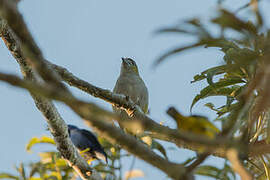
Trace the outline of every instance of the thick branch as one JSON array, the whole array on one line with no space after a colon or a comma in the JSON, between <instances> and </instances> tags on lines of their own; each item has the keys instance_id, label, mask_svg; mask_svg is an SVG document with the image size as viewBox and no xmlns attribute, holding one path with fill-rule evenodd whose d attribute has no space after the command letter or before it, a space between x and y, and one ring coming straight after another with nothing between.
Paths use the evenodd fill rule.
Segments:
<instances>
[{"instance_id":1,"label":"thick branch","mask_svg":"<svg viewBox=\"0 0 270 180\"><path fill-rule=\"evenodd\" d=\"M58 149L61 154L68 162L71 167L79 174L82 179L92 179L97 180L102 179L96 171L92 170L82 157L80 156L68 137L67 131L67 127L64 121L59 114L54 106L51 101L40 96L36 95L32 93L32 96L38 108L44 115L50 127L50 130L55 140ZM14 57L19 64L22 72L25 78L35 82L37 81L37 76L35 76L31 68L27 64L23 56L22 55L20 47L13 33L8 27L4 21L0 19L0 34L6 45L11 52ZM89 176L91 173L92 171L92 176Z\"/></svg>"},{"instance_id":2,"label":"thick branch","mask_svg":"<svg viewBox=\"0 0 270 180\"><path fill-rule=\"evenodd\" d=\"M106 117L110 119L118 119L116 120L122 119L118 115L104 110L92 103L88 103L82 100L79 100L65 92L60 90L52 86L47 86L49 85L44 86L33 83L29 81L23 80L17 77L12 75L7 75L0 72L0 80L8 82L13 85L27 89L31 92L37 94L42 95L49 98L64 102L66 104L79 114L85 114L87 117L87 114L102 114ZM170 139L177 139L191 143L198 146L202 147L202 146L208 149L212 150L219 148L224 148L228 147L233 146L232 142L221 137L217 137L217 138L213 140L209 140L208 138L202 137L195 134L180 132L177 130L166 127L158 124L146 116L140 116L140 115L136 110L135 115L136 118L132 121L135 123L137 122L148 130L158 133L162 136L168 137Z\"/></svg>"},{"instance_id":3,"label":"thick branch","mask_svg":"<svg viewBox=\"0 0 270 180\"><path fill-rule=\"evenodd\" d=\"M135 103L131 99L126 97L125 95L115 94L108 90L97 87L81 79L74 75L69 71L65 68L51 63L48 60L47 63L59 74L61 78L71 86L77 87L79 89L93 96L104 100L105 101L110 103L115 106L125 110L134 117L135 117L144 130L150 131L151 136L165 141L173 142L180 147L189 149L197 151L198 147L195 142L203 143L211 146L215 146L215 152L213 152L214 155L222 157L225 157L225 152L220 148L218 152L216 148L216 143L211 144L211 141L200 136L191 136L188 132L188 134L183 133L179 134L179 132L175 130L163 126L157 123L153 120L145 115Z\"/></svg>"},{"instance_id":4,"label":"thick branch","mask_svg":"<svg viewBox=\"0 0 270 180\"><path fill-rule=\"evenodd\" d=\"M188 134L188 135L181 133L180 134L174 130L160 125L148 117L143 114L138 106L134 103L133 103L131 99L123 95L115 94L108 90L102 89L94 86L82 80L75 76L64 68L47 62L46 64L55 69L62 78L64 80L69 84L78 88L94 96L102 99L110 103L115 106L126 110L129 114L133 114L139 121L143 129L150 131L154 134L158 135L161 139L175 143L180 147L186 147L184 148L194 149L194 144L198 143L198 141L201 146L202 142L207 145L212 147L216 146L216 143L213 144L210 140L205 139L198 136L194 138ZM9 38L4 38L5 41L8 47L16 59L17 58L22 57L22 53L15 51L20 51L20 47L17 46L15 41L13 40L11 35ZM28 37L29 40L25 43L28 48L27 42L32 39ZM36 50L37 54L40 51ZM223 154L222 152L217 154ZM38 60L41 61L41 59ZM5 1L0 1L1 2Z\"/></svg>"},{"instance_id":5,"label":"thick branch","mask_svg":"<svg viewBox=\"0 0 270 180\"><path fill-rule=\"evenodd\" d=\"M27 80L23 80L15 76L6 74L0 73L0 80L7 82L15 86L21 87L26 89L35 94L41 94L47 97L55 99L66 103L74 111L84 119L86 120L104 134L108 139L113 141L113 143L119 143L123 148L156 167L162 170L170 176L170 177L178 179L184 175L185 169L180 165L175 164L170 162L156 154L152 150L148 148L142 143L138 141L132 136L128 134L124 134L122 130L111 125L111 123L105 122L104 123L104 119L108 118L109 113L97 107L93 104L87 103L80 100L77 100L73 97L69 97L66 93L59 91L59 88L50 87L46 86L42 86ZM97 117L102 116L102 119ZM104 111L106 113L100 113ZM115 114L110 114L113 116Z\"/></svg>"},{"instance_id":6,"label":"thick branch","mask_svg":"<svg viewBox=\"0 0 270 180\"><path fill-rule=\"evenodd\" d=\"M61 88L65 89L65 86L60 82L58 77L48 66L43 60L44 60L42 53L37 45L34 40L25 23L21 14L20 14L14 1L6 0L0 0L0 16L7 21L7 23L16 35L19 40L21 44L22 51L21 52L25 58L31 65L39 74L46 82L53 84L58 87Z\"/></svg>"},{"instance_id":7,"label":"thick branch","mask_svg":"<svg viewBox=\"0 0 270 180\"><path fill-rule=\"evenodd\" d=\"M134 136L127 134L124 133L121 129L116 127L111 124L104 121L102 115L101 116L93 115L88 116L88 120L84 119L89 125L95 128L98 132L100 134L110 141L112 143L118 144L125 149L136 156L163 171L170 177L176 179L181 179L185 174L185 169L182 165L170 162L167 160L158 155L151 150L144 144L137 140Z\"/></svg>"},{"instance_id":8,"label":"thick branch","mask_svg":"<svg viewBox=\"0 0 270 180\"><path fill-rule=\"evenodd\" d=\"M87 104L87 107L85 107L86 102L80 101L76 101L76 99L68 93L54 86L50 86L46 85L46 87L41 86L37 85L35 86L33 82L25 80L25 81L22 80L13 76L4 76L4 74L1 74L2 80L6 80L10 82L14 85L17 85L25 88L29 90L33 94L44 95L48 97L54 97L59 100L65 101L68 104L73 108L73 110L77 108L77 107L81 107L77 111L81 112L78 114L83 114L83 117L91 115L91 112L99 112L97 107L93 105ZM165 163L169 164L171 163L162 158L151 151L144 147L143 152L144 153L137 153L135 152L136 155L141 156L145 161L145 150L146 150L151 154L146 157L146 158L148 163L154 163L153 165L163 170L165 169L160 166ZM44 104L44 99L36 98L35 96L35 98L38 108L42 110L47 118L51 118L51 113L55 113L53 109L48 110L47 104L45 102ZM63 138L59 136L66 134L66 130L61 130L65 132L54 131L53 129L53 133L56 137L56 141ZM15 52L13 53L15 57L20 61L18 62L24 62L23 57L18 55L20 54L17 50L15 54ZM178 167L182 167L172 163L171 164L172 169L175 169L177 167L177 176L180 176ZM31 73L24 71L25 73L33 76L31 69L27 68L29 69ZM104 115L111 115L113 116L114 114L107 112L109 113L101 113ZM132 143L130 144L134 144L139 143L134 138ZM176 175L176 174L172 175L174 173L170 172L169 171L171 177ZM150 160L154 157L159 159L155 160ZM134 152L133 148L129 148L129 150L133 150L133 154ZM54 129L53 125L49 125L53 128ZM39 103L39 101L43 101L42 103ZM120 131L122 130L118 129L116 130L122 132ZM158 164L153 162L157 162L155 161L159 162ZM139 147L143 146L142 145L141 143ZM26 64L20 64L24 66ZM58 135L59 137L61 138L57 139ZM123 142L119 144L125 144ZM88 110L91 109L91 111ZM61 153L61 148L60 151Z\"/></svg>"}]
</instances>

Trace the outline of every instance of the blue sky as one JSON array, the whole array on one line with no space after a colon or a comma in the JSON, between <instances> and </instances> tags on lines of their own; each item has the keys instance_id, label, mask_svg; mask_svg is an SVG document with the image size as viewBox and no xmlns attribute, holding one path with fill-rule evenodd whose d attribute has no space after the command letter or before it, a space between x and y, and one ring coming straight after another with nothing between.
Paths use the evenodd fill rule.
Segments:
<instances>
[{"instance_id":1,"label":"blue sky","mask_svg":"<svg viewBox=\"0 0 270 180\"><path fill-rule=\"evenodd\" d=\"M150 68L156 58L170 48L189 43L191 39L189 37L172 35L154 35L154 31L162 27L171 25L189 17L201 17L205 20L216 15L216 1L212 0L196 1L198 0L181 1L177 0L161 1L148 0L144 1L117 0L113 1L97 0L79 0L75 1L67 0L48 0L44 1L30 0L22 0L19 7L36 41L47 59L54 63L65 67L78 76L87 81L102 88L112 89L119 74L121 61L121 57L133 57L138 64L140 73L148 87L150 98L150 116L158 122L162 121L166 126L175 127L174 122L167 116L165 112L169 105L173 105L185 114L189 114L189 108L193 98L205 84L204 83L190 84L194 75L208 68L222 63L222 54L215 49L208 49L200 48L192 51L188 51L179 56L174 56L170 58L155 69ZM14 172L13 165L18 165L20 161L27 162L38 159L37 152L52 148L40 145L34 148L34 154L30 154L25 151L25 146L31 137L35 136L50 135L45 131L46 123L41 114L35 107L32 99L26 91L12 87L0 82L1 92L0 96L1 100L0 104L1 114L0 139L1 143L0 154L0 171ZM19 68L15 61L1 41L0 46L1 72L20 74ZM60 103L56 103L60 113L67 123L75 124L81 127L85 127L80 118L67 107ZM138 160L135 167L145 171L146 179L166 179L166 175L147 164ZM218 104L224 102L222 98L210 98L206 101L199 102L194 108L194 113L203 114L214 120L215 114L202 105L212 99ZM170 160L177 162L182 162L193 155L189 150L168 150ZM102 107L111 110L110 104L72 88L73 92L79 97L96 103ZM235 9L248 1L239 1L227 0L225 6ZM208 162L222 167L222 160L218 158L211 158ZM130 165L130 160L125 160L127 170ZM269 8L269 3L264 3L263 9ZM165 146L174 146L165 142ZM248 15L246 10L242 15Z\"/></svg>"}]
</instances>

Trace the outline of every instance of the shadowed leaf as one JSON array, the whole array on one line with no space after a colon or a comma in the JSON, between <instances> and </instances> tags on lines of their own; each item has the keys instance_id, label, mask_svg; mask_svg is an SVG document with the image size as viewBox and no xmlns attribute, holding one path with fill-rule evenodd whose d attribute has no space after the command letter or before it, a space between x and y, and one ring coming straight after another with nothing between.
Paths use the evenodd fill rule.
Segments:
<instances>
[{"instance_id":1,"label":"shadowed leaf","mask_svg":"<svg viewBox=\"0 0 270 180\"><path fill-rule=\"evenodd\" d=\"M217 168L213 166L203 165L205 166L201 166L199 167L195 170L195 174L205 176L211 177L216 179L220 179L220 175L222 172L222 170ZM221 178L224 180L230 180L230 177L226 174Z\"/></svg>"},{"instance_id":2,"label":"shadowed leaf","mask_svg":"<svg viewBox=\"0 0 270 180\"><path fill-rule=\"evenodd\" d=\"M210 96L216 96L220 95L225 96L233 96L238 95L233 92L238 92L237 90L241 87L239 86L226 87L229 86L245 82L240 78L232 78L234 79L229 79L223 80L208 86L202 89L198 95L193 99L190 109L191 110L196 103L200 100Z\"/></svg>"},{"instance_id":3,"label":"shadowed leaf","mask_svg":"<svg viewBox=\"0 0 270 180\"><path fill-rule=\"evenodd\" d=\"M160 152L161 152L163 156L167 159L168 159L167 155L166 150L160 143L153 139L152 140L151 149L156 149Z\"/></svg>"},{"instance_id":4,"label":"shadowed leaf","mask_svg":"<svg viewBox=\"0 0 270 180\"><path fill-rule=\"evenodd\" d=\"M224 28L230 28L235 30L238 31L246 30L248 32L252 34L256 34L257 32L257 30L255 26L250 22L246 22L242 20L237 17L232 13L224 9L221 9L220 12L221 13L219 17L213 19L212 22L217 24Z\"/></svg>"},{"instance_id":5,"label":"shadowed leaf","mask_svg":"<svg viewBox=\"0 0 270 180\"><path fill-rule=\"evenodd\" d=\"M182 29L181 29L177 27L173 28L174 27L170 28L164 28L160 29L155 32L156 34L163 33L169 33L184 34L190 34L194 35L196 34L189 31Z\"/></svg>"},{"instance_id":6,"label":"shadowed leaf","mask_svg":"<svg viewBox=\"0 0 270 180\"><path fill-rule=\"evenodd\" d=\"M164 59L165 59L170 56L173 55L177 54L189 49L201 46L202 45L204 44L202 43L196 43L191 45L185 46L171 50L161 56L155 61L154 66L156 66L160 64L160 63L164 61Z\"/></svg>"}]
</instances>

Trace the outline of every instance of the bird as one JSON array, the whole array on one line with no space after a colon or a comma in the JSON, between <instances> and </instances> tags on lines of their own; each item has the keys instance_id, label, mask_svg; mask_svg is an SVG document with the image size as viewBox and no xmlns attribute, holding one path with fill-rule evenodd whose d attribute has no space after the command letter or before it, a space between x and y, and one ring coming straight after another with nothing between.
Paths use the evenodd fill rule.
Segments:
<instances>
[{"instance_id":1,"label":"bird","mask_svg":"<svg viewBox=\"0 0 270 180\"><path fill-rule=\"evenodd\" d=\"M168 116L169 115L176 121L178 130L181 131L181 130L184 131L193 133L199 135L203 135L211 139L215 138L216 136L220 131L216 126L209 121L207 117L198 115L185 116L179 113L174 107L170 107L167 111Z\"/></svg>"},{"instance_id":2,"label":"bird","mask_svg":"<svg viewBox=\"0 0 270 180\"><path fill-rule=\"evenodd\" d=\"M113 92L118 94L122 94L126 96L131 99L134 103L140 107L143 113L147 114L148 113L148 109L149 99L148 90L143 80L140 76L137 64L136 63L133 59L129 58L125 58L123 57L122 59L120 75L119 76L114 87ZM113 106L113 111L118 114L124 119L130 119L129 115L125 111ZM121 122L119 124L122 129L123 129Z\"/></svg>"},{"instance_id":3,"label":"bird","mask_svg":"<svg viewBox=\"0 0 270 180\"><path fill-rule=\"evenodd\" d=\"M70 125L69 123L68 128L68 133L70 138L72 142L75 146L86 159L89 165L92 161L96 159L102 160L108 163L107 156L103 148L98 141L96 137L93 133L89 131L84 129L80 129L74 125Z\"/></svg>"}]
</instances>

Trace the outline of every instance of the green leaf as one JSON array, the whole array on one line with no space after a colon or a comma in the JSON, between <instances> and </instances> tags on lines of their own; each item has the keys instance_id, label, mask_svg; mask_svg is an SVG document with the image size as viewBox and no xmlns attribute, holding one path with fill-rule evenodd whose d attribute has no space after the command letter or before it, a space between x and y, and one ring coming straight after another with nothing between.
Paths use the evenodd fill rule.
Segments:
<instances>
[{"instance_id":1,"label":"green leaf","mask_svg":"<svg viewBox=\"0 0 270 180\"><path fill-rule=\"evenodd\" d=\"M195 174L205 176L212 177L216 179L220 179L220 173L223 171L213 166L205 165L202 166L200 166L195 170ZM230 180L230 178L229 177L225 175L222 179L225 180Z\"/></svg>"},{"instance_id":2,"label":"green leaf","mask_svg":"<svg viewBox=\"0 0 270 180\"><path fill-rule=\"evenodd\" d=\"M210 68L204 71L200 74L196 74L198 75L194 76L194 80L190 82L192 83L202 80L206 78L211 75L212 77L210 78L213 78L214 75L217 75L225 73L227 68L227 65L220 65L222 66L218 66Z\"/></svg>"},{"instance_id":3,"label":"green leaf","mask_svg":"<svg viewBox=\"0 0 270 180\"><path fill-rule=\"evenodd\" d=\"M206 87L200 91L200 94L199 94L194 98L190 108L191 110L195 104L200 100L210 96L216 96L220 95L227 96L234 96L236 95L232 93L234 92L238 92L235 90L237 90L241 87L239 86L232 86L230 85L233 85L245 82L240 78L234 78L230 79L225 79L213 84ZM226 87L229 86L230 86L232 87Z\"/></svg>"},{"instance_id":4,"label":"green leaf","mask_svg":"<svg viewBox=\"0 0 270 180\"><path fill-rule=\"evenodd\" d=\"M152 140L151 149L156 149L160 152L161 152L163 156L167 159L168 159L167 155L166 150L160 143L153 139Z\"/></svg>"},{"instance_id":5,"label":"green leaf","mask_svg":"<svg viewBox=\"0 0 270 180\"><path fill-rule=\"evenodd\" d=\"M24 180L28 179L26 177L24 165L23 163L20 163L20 166L15 169L19 172L19 173L23 180Z\"/></svg>"},{"instance_id":6,"label":"green leaf","mask_svg":"<svg viewBox=\"0 0 270 180\"><path fill-rule=\"evenodd\" d=\"M220 47L223 49L234 48L238 47L235 44L222 38L215 38L209 37L205 37L201 39L196 43L190 45L184 46L170 50L161 56L155 61L154 66L156 66L162 62L167 58L172 55L178 54L186 50L194 48L205 45L205 47Z\"/></svg>"},{"instance_id":7,"label":"green leaf","mask_svg":"<svg viewBox=\"0 0 270 180\"><path fill-rule=\"evenodd\" d=\"M215 107L213 103L207 103L203 105L214 111L218 111Z\"/></svg>"},{"instance_id":8,"label":"green leaf","mask_svg":"<svg viewBox=\"0 0 270 180\"><path fill-rule=\"evenodd\" d=\"M231 48L227 50L225 56L224 55L224 59L227 63L231 63L233 62L237 64L242 67L249 64L257 58L259 57L259 53L254 51L247 48L237 49Z\"/></svg>"},{"instance_id":9,"label":"green leaf","mask_svg":"<svg viewBox=\"0 0 270 180\"><path fill-rule=\"evenodd\" d=\"M192 83L200 81L206 78L206 75L204 74L198 74L194 76L192 81L190 82Z\"/></svg>"},{"instance_id":10,"label":"green leaf","mask_svg":"<svg viewBox=\"0 0 270 180\"><path fill-rule=\"evenodd\" d=\"M194 18L182 22L180 25L168 28L163 28L155 32L158 33L169 33L186 34L195 36L199 36L199 39L207 38L211 38L211 34L210 33L203 25L198 18Z\"/></svg>"},{"instance_id":11,"label":"green leaf","mask_svg":"<svg viewBox=\"0 0 270 180\"><path fill-rule=\"evenodd\" d=\"M31 148L35 145L37 144L44 143L55 145L55 143L53 139L49 137L45 136L40 137L42 138L34 137L28 142L28 143L26 147L26 150L29 152L31 152Z\"/></svg>"},{"instance_id":12,"label":"green leaf","mask_svg":"<svg viewBox=\"0 0 270 180\"><path fill-rule=\"evenodd\" d=\"M195 35L196 34L189 31L182 29L181 29L177 27L172 27L170 28L163 28L156 31L155 33L170 33L185 34L191 34Z\"/></svg>"},{"instance_id":13,"label":"green leaf","mask_svg":"<svg viewBox=\"0 0 270 180\"><path fill-rule=\"evenodd\" d=\"M165 59L170 56L173 55L180 53L186 50L201 46L204 44L200 42L198 43L193 44L185 46L184 46L174 49L170 50L166 53L161 56L155 61L154 66L156 66L160 64L160 63L164 61L164 59Z\"/></svg>"},{"instance_id":14,"label":"green leaf","mask_svg":"<svg viewBox=\"0 0 270 180\"><path fill-rule=\"evenodd\" d=\"M187 158L189 159L185 160L186 161L181 164L184 166L185 166L196 159L198 157L194 157L190 158Z\"/></svg>"},{"instance_id":15,"label":"green leaf","mask_svg":"<svg viewBox=\"0 0 270 180\"><path fill-rule=\"evenodd\" d=\"M216 18L213 19L212 22L217 24L224 28L229 28L235 30L239 32L241 32L244 30L252 34L256 34L257 32L256 26L254 25L250 22L246 22L242 20L237 17L232 13L224 9L221 9L220 12L220 16Z\"/></svg>"},{"instance_id":16,"label":"green leaf","mask_svg":"<svg viewBox=\"0 0 270 180\"><path fill-rule=\"evenodd\" d=\"M29 175L31 177L35 175L37 173L39 173L42 178L43 175L45 170L43 168L43 164L41 162L37 162L35 163L31 163L30 165L31 169Z\"/></svg>"},{"instance_id":17,"label":"green leaf","mask_svg":"<svg viewBox=\"0 0 270 180\"><path fill-rule=\"evenodd\" d=\"M224 106L220 108L218 112L217 111L218 117L219 117L229 112L230 112L235 109L239 107L239 103L235 103L233 104L229 105L231 106Z\"/></svg>"},{"instance_id":18,"label":"green leaf","mask_svg":"<svg viewBox=\"0 0 270 180\"><path fill-rule=\"evenodd\" d=\"M223 38L210 38L202 40L206 46L207 47L217 47L221 48L221 51L225 52L229 49L231 48L236 49L240 48L233 42L228 40L227 40Z\"/></svg>"},{"instance_id":19,"label":"green leaf","mask_svg":"<svg viewBox=\"0 0 270 180\"><path fill-rule=\"evenodd\" d=\"M196 28L194 32L195 33L202 39L205 38L212 38L210 33L203 25L198 18L194 18L192 19L191 19L187 21L185 21L186 23L195 27Z\"/></svg>"},{"instance_id":20,"label":"green leaf","mask_svg":"<svg viewBox=\"0 0 270 180\"><path fill-rule=\"evenodd\" d=\"M0 173L0 179L11 179L18 180L21 179L17 176L15 176L9 173Z\"/></svg>"}]
</instances>

